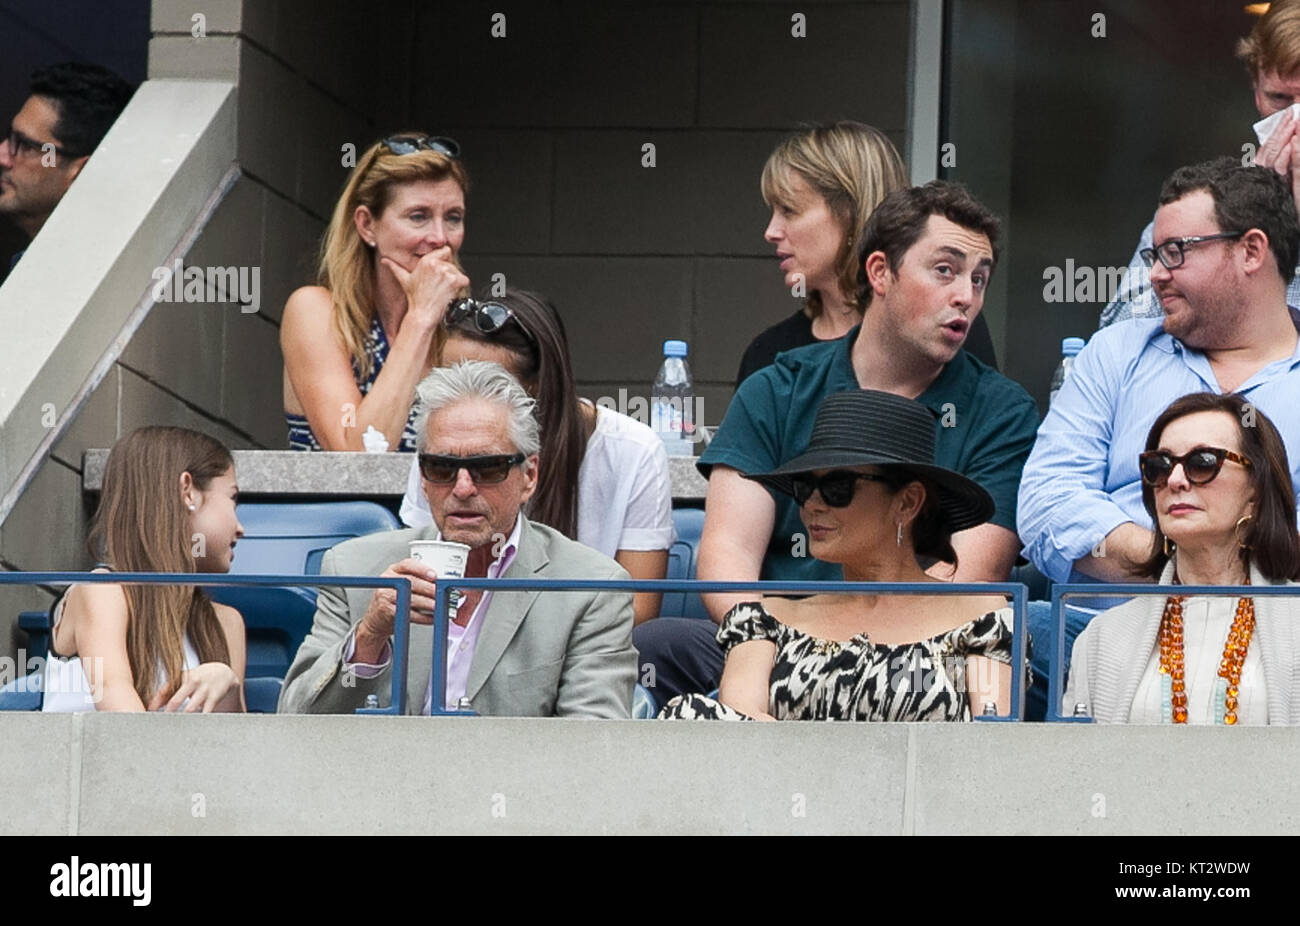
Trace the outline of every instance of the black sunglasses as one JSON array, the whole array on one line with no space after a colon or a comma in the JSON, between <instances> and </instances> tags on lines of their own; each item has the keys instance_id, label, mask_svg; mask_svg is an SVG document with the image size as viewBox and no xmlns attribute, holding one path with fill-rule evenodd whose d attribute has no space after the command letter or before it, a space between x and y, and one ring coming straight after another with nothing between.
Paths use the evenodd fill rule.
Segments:
<instances>
[{"instance_id":1,"label":"black sunglasses","mask_svg":"<svg viewBox=\"0 0 1300 926\"><path fill-rule=\"evenodd\" d=\"M456 483L461 469L466 470L475 485L492 485L501 483L507 478L513 466L524 463L526 459L524 453L467 456L463 457L419 453L418 460L421 475L430 483L443 485Z\"/></svg>"},{"instance_id":2,"label":"black sunglasses","mask_svg":"<svg viewBox=\"0 0 1300 926\"><path fill-rule=\"evenodd\" d=\"M1252 465L1250 460L1234 452L1221 448L1201 447L1180 456L1158 450L1147 451L1139 454L1139 467L1142 480L1148 486L1158 488L1166 485L1175 466L1181 463L1188 482L1197 485L1204 485L1214 480L1220 472L1225 460L1230 460L1248 468Z\"/></svg>"},{"instance_id":3,"label":"black sunglasses","mask_svg":"<svg viewBox=\"0 0 1300 926\"><path fill-rule=\"evenodd\" d=\"M530 342L536 345L536 339L509 307L499 302L491 301L480 302L470 297L452 301L444 317L444 325L448 328L454 328L470 318L479 332L485 334L494 334L512 320Z\"/></svg>"},{"instance_id":4,"label":"black sunglasses","mask_svg":"<svg viewBox=\"0 0 1300 926\"><path fill-rule=\"evenodd\" d=\"M814 491L820 492L822 498L828 506L838 508L846 507L852 501L858 480L866 481L887 482L887 478L878 474L867 474L848 471L833 471L821 477L815 477L810 474L800 474L791 477L790 483L791 493L800 507L808 502Z\"/></svg>"},{"instance_id":5,"label":"black sunglasses","mask_svg":"<svg viewBox=\"0 0 1300 926\"><path fill-rule=\"evenodd\" d=\"M460 146L456 141L448 137L415 135L397 135L384 138L381 143L392 153L398 155L406 155L414 153L420 150L431 150L453 159L458 159L460 155Z\"/></svg>"}]
</instances>

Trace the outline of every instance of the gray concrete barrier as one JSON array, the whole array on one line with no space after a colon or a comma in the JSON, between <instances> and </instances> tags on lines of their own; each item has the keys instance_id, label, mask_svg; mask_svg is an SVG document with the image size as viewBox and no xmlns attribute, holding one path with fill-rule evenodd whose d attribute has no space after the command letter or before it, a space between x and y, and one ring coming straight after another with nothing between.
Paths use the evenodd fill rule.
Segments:
<instances>
[{"instance_id":1,"label":"gray concrete barrier","mask_svg":"<svg viewBox=\"0 0 1300 926\"><path fill-rule=\"evenodd\" d=\"M248 716L52 715L0 713L0 834L556 834L1290 834L1300 829L1300 782L1288 772L1300 762L1300 734L1287 728L1197 728L990 724L761 724L475 718Z\"/></svg>"}]
</instances>

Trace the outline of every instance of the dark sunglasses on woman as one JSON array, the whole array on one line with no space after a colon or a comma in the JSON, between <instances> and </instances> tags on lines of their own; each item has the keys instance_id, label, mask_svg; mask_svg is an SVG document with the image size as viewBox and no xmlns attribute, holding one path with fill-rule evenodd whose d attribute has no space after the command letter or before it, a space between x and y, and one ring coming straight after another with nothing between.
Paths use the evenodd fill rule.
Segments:
<instances>
[{"instance_id":1,"label":"dark sunglasses on woman","mask_svg":"<svg viewBox=\"0 0 1300 926\"><path fill-rule=\"evenodd\" d=\"M420 150L431 150L453 159L458 159L460 154L460 148L457 142L449 137L414 135L397 135L384 138L381 143L392 153L398 155L405 155L414 153Z\"/></svg>"},{"instance_id":2,"label":"dark sunglasses on woman","mask_svg":"<svg viewBox=\"0 0 1300 926\"><path fill-rule=\"evenodd\" d=\"M444 318L444 326L452 329L471 317L479 333L492 334L498 331L513 319L516 325L523 333L529 341L535 344L536 340L511 309L502 303L491 301L480 302L472 298L465 298L451 302Z\"/></svg>"},{"instance_id":3,"label":"dark sunglasses on woman","mask_svg":"<svg viewBox=\"0 0 1300 926\"><path fill-rule=\"evenodd\" d=\"M1158 488L1166 485L1176 465L1181 464L1187 479L1191 484L1204 485L1215 479L1221 470L1226 459L1248 468L1252 465L1250 460L1234 452L1222 448L1200 447L1180 456L1159 450L1146 451L1139 455L1139 467L1142 480L1146 485Z\"/></svg>"},{"instance_id":4,"label":"dark sunglasses on woman","mask_svg":"<svg viewBox=\"0 0 1300 926\"><path fill-rule=\"evenodd\" d=\"M461 469L466 470L475 485L492 485L501 483L507 478L512 467L523 463L527 457L522 453L468 456L461 457L419 453L418 464L423 478L434 484L454 484L457 480Z\"/></svg>"},{"instance_id":5,"label":"dark sunglasses on woman","mask_svg":"<svg viewBox=\"0 0 1300 926\"><path fill-rule=\"evenodd\" d=\"M842 508L850 505L856 490L858 480L883 482L887 481L884 476L877 474L867 474L848 471L833 471L820 477L804 474L792 476L790 481L791 493L800 506L807 503L814 491L819 491L823 500L829 507Z\"/></svg>"}]
</instances>

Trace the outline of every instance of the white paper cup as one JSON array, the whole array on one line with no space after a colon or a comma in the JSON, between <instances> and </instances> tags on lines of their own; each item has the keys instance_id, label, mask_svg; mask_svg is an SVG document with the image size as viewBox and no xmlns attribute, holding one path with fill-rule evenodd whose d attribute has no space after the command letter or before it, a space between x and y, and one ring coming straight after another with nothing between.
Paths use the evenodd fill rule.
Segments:
<instances>
[{"instance_id":1,"label":"white paper cup","mask_svg":"<svg viewBox=\"0 0 1300 926\"><path fill-rule=\"evenodd\" d=\"M453 578L464 577L469 553L471 548L465 544L448 541L424 540L410 541L410 557L419 560L432 568L438 577Z\"/></svg>"}]
</instances>

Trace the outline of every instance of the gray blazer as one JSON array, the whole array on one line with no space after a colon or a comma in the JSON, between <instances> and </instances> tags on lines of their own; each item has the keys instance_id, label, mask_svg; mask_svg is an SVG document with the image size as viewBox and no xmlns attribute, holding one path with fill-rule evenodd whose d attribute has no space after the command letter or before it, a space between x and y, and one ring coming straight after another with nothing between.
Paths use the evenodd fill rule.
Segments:
<instances>
[{"instance_id":1,"label":"gray blazer","mask_svg":"<svg viewBox=\"0 0 1300 926\"><path fill-rule=\"evenodd\" d=\"M477 642L465 692L474 710L483 715L629 718L638 655L631 644L633 613L631 593L579 591L494 591ZM278 708L281 713L353 713L373 692L383 707L391 703L391 665L369 679L341 672L344 643L365 612L374 589L322 587L319 592L313 627L301 646L284 681ZM628 579L628 574L616 562L550 528L523 520L518 551L502 578ZM392 564L407 557L411 539L437 539L436 526L376 533L341 543L324 555L321 575L377 576ZM432 663L433 625L411 624L408 683L408 713L419 713L424 705Z\"/></svg>"},{"instance_id":2,"label":"gray blazer","mask_svg":"<svg viewBox=\"0 0 1300 926\"><path fill-rule=\"evenodd\" d=\"M1099 723L1127 723L1141 682L1158 640L1159 628L1166 600L1164 596L1141 596L1094 617L1074 642L1062 713L1068 716L1078 702L1087 703L1090 715ZM1251 646L1259 645L1265 681L1269 724L1300 724L1300 617L1300 599L1268 596L1254 598L1256 625ZM1251 565L1252 585L1296 585L1292 582L1269 582ZM1160 585L1172 584L1173 564L1169 563L1160 577Z\"/></svg>"}]
</instances>

